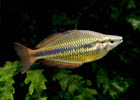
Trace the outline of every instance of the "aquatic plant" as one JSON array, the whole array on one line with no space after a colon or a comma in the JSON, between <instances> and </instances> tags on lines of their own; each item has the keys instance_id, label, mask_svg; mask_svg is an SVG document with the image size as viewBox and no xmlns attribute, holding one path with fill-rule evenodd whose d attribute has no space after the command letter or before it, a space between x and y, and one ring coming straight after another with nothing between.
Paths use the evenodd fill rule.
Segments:
<instances>
[{"instance_id":1,"label":"aquatic plant","mask_svg":"<svg viewBox=\"0 0 140 100\"><path fill-rule=\"evenodd\" d=\"M53 82L58 83L60 88L58 91L56 88L57 94L57 95L52 97L51 98L50 96L51 100L58 100L62 99L69 100L96 100L100 93L98 95L98 89L99 88L103 87L103 95L109 94L113 99L118 98L118 97L120 93L124 93L131 84L130 79L127 79L122 77L118 75L112 80L109 79L107 75L107 72L95 64L93 64L93 67L98 67L99 69L97 70L97 84L98 88L97 88L93 89L94 85L96 85L96 82L92 83L92 81L87 79L85 79L81 76L74 74L72 74L72 72L68 70L60 69L56 69L52 77ZM32 70L34 69L27 71L27 74L24 82L24 86L28 84L28 92L26 93L25 100L36 100L34 99L41 100L48 100L46 99L50 97L47 96L47 85L45 84L47 81L46 77L42 74L43 70L36 69ZM0 68L0 99L3 100L14 100L14 96L12 95L16 94L15 90L13 84L14 86L15 81L14 80L14 76L16 76L20 71L20 63L17 61L13 62L9 62L8 60L4 66Z\"/></svg>"},{"instance_id":2,"label":"aquatic plant","mask_svg":"<svg viewBox=\"0 0 140 100\"><path fill-rule=\"evenodd\" d=\"M55 81L58 81L59 85L60 83L61 91L59 91L57 97L56 95L55 99L53 97L53 100L62 100L60 99L71 100L95 100L95 97L93 96L97 95L97 91L94 89L88 87L92 85L92 82L89 80L83 80L83 77L82 77L78 75L71 74L71 71L63 70L58 70L53 77L54 82Z\"/></svg>"},{"instance_id":3,"label":"aquatic plant","mask_svg":"<svg viewBox=\"0 0 140 100\"><path fill-rule=\"evenodd\" d=\"M14 79L14 75L15 77L20 71L20 67L21 67L19 62L17 61L13 62L7 61L3 67L0 67L0 100L14 100L13 94L15 93L15 88L14 90L13 84L15 83ZM35 70L33 71L31 70L27 72L27 76L24 82L25 84L26 85L30 83L29 88L29 90L25 98L26 98L26 100L36 99L41 100L47 100L47 97L46 96L42 96L42 94L43 90L47 90L46 89L45 81L46 83L47 81L43 74L42 75L43 70Z\"/></svg>"},{"instance_id":4,"label":"aquatic plant","mask_svg":"<svg viewBox=\"0 0 140 100\"><path fill-rule=\"evenodd\" d=\"M3 67L1 68L0 66L0 100L14 100L13 94L15 93L14 86L13 88L14 81L13 76L17 74L17 70L19 66L19 62L17 62L17 61L12 63L12 62L7 61Z\"/></svg>"}]
</instances>

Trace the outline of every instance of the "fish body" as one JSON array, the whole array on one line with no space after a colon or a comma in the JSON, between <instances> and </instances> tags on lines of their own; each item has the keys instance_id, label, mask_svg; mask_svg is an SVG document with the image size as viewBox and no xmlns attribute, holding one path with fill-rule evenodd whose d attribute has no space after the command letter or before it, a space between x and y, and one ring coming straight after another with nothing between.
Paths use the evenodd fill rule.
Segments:
<instances>
[{"instance_id":1,"label":"fish body","mask_svg":"<svg viewBox=\"0 0 140 100\"><path fill-rule=\"evenodd\" d=\"M111 50L118 45L123 41L121 36L111 35L107 35L100 33L92 31L84 30L72 30L61 33L58 33L54 35L53 36L43 40L43 41L36 46L36 50L32 50L18 43L15 43L15 48L17 52L20 57L22 62L25 67L24 71L21 73L25 73L27 69L31 66L32 63L38 60L42 59L43 62L48 64L53 65L60 67L69 68L73 68L78 67L84 63L85 63L97 60L103 57Z\"/></svg>"}]
</instances>

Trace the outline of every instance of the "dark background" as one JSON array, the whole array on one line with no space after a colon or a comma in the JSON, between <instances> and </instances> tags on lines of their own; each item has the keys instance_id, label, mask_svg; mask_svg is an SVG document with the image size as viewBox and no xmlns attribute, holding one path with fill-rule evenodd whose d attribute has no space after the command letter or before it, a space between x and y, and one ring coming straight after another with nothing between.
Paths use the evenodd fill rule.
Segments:
<instances>
[{"instance_id":1,"label":"dark background","mask_svg":"<svg viewBox=\"0 0 140 100\"><path fill-rule=\"evenodd\" d=\"M30 0L3 0L1 4L3 11L2 18L1 23L2 21L2 30L0 38L1 47L0 58L0 67L7 61L14 61L19 59L16 54L13 47L14 42L18 42L23 44L30 48L34 48L36 44L46 37L56 32L62 32L68 30L75 29L77 24L77 29L87 30L91 30L107 34L121 35L124 39L124 42L104 58L99 61L108 66L112 66L114 68L107 67L107 70L118 72L125 77L133 78L135 82L122 97L129 100L136 100L140 99L139 92L138 93L140 87L139 84L139 72L140 72L139 68L140 50L139 34L140 28L134 29L132 26L127 20L133 13L136 16L140 16L140 13L134 13L138 11L140 5L139 0L134 0L136 7L129 9L127 7L129 3L127 0L122 1L120 0L82 0L84 1L72 0L63 1L47 0L38 1ZM90 73L88 77L87 71L81 71L82 75L87 75L86 77L90 78ZM65 18L66 15L69 18ZM139 19L138 17L134 17L135 18ZM89 71L89 69L86 70Z\"/></svg>"}]
</instances>

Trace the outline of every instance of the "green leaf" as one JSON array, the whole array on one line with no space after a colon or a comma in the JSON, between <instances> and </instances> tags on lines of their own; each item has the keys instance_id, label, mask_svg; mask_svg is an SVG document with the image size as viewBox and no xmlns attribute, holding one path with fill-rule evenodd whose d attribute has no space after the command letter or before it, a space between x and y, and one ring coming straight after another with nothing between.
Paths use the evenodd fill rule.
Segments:
<instances>
[{"instance_id":1,"label":"green leaf","mask_svg":"<svg viewBox=\"0 0 140 100\"><path fill-rule=\"evenodd\" d=\"M140 53L140 49L138 48L132 48L132 51L135 53Z\"/></svg>"},{"instance_id":2,"label":"green leaf","mask_svg":"<svg viewBox=\"0 0 140 100\"><path fill-rule=\"evenodd\" d=\"M92 65L92 71L95 72L96 72L96 71L98 67L97 63L95 62L93 62Z\"/></svg>"},{"instance_id":3,"label":"green leaf","mask_svg":"<svg viewBox=\"0 0 140 100\"><path fill-rule=\"evenodd\" d=\"M120 17L121 12L118 8L111 6L112 12L111 17L116 23L119 19L119 15Z\"/></svg>"},{"instance_id":4,"label":"green leaf","mask_svg":"<svg viewBox=\"0 0 140 100\"><path fill-rule=\"evenodd\" d=\"M127 6L128 9L136 8L135 1L133 0L129 0L129 2Z\"/></svg>"},{"instance_id":5,"label":"green leaf","mask_svg":"<svg viewBox=\"0 0 140 100\"><path fill-rule=\"evenodd\" d=\"M85 88L84 91L89 95L97 95L97 91L95 89Z\"/></svg>"},{"instance_id":6,"label":"green leaf","mask_svg":"<svg viewBox=\"0 0 140 100\"><path fill-rule=\"evenodd\" d=\"M45 84L46 81L47 83L47 81L43 74L42 75L43 70L31 70L27 71L27 76L24 82L26 83L24 84L29 84L30 82L29 91L29 92L26 97L26 100L30 100L34 98L35 99L41 100L45 100L47 99L44 99L48 97L44 97L42 96L43 90L46 90L47 88Z\"/></svg>"},{"instance_id":7,"label":"green leaf","mask_svg":"<svg viewBox=\"0 0 140 100\"><path fill-rule=\"evenodd\" d=\"M60 84L63 91L65 91L66 90L69 79L63 78L65 79L60 80L59 83Z\"/></svg>"},{"instance_id":8,"label":"green leaf","mask_svg":"<svg viewBox=\"0 0 140 100\"><path fill-rule=\"evenodd\" d=\"M123 62L128 64L129 63L127 58L122 54L118 55L120 56L120 60Z\"/></svg>"},{"instance_id":9,"label":"green leaf","mask_svg":"<svg viewBox=\"0 0 140 100\"><path fill-rule=\"evenodd\" d=\"M63 70L59 70L53 77L53 80L56 81L56 80L60 80L59 83L63 91L66 91L64 90L68 87L67 86L69 80L68 77L67 77L69 73L70 73L72 72L68 71L61 69Z\"/></svg>"},{"instance_id":10,"label":"green leaf","mask_svg":"<svg viewBox=\"0 0 140 100\"><path fill-rule=\"evenodd\" d=\"M111 87L113 87L109 89L109 94L113 97L111 98L115 98L113 99L117 98L120 93L124 93L127 89L132 83L133 82L129 82L131 81L120 76L118 76L112 80L110 86Z\"/></svg>"},{"instance_id":11,"label":"green leaf","mask_svg":"<svg viewBox=\"0 0 140 100\"><path fill-rule=\"evenodd\" d=\"M82 77L78 75L71 75L71 72L67 70L66 70L61 69L57 71L53 77L54 82L55 81L58 81L61 87L62 91L59 92L58 95L59 93L58 97L61 99L70 100L95 100L95 97L94 99L93 95L97 95L97 91L95 89L91 89L87 86L91 86L92 84L90 80L83 80L83 77Z\"/></svg>"},{"instance_id":12,"label":"green leaf","mask_svg":"<svg viewBox=\"0 0 140 100\"><path fill-rule=\"evenodd\" d=\"M76 91L78 89L78 85L77 85L73 83L69 85L68 88L69 93L73 94L75 90Z\"/></svg>"},{"instance_id":13,"label":"green leaf","mask_svg":"<svg viewBox=\"0 0 140 100\"><path fill-rule=\"evenodd\" d=\"M57 70L56 74L53 76L53 80L56 81L56 80L60 80L68 76L71 72L72 71L65 70L61 69L63 70Z\"/></svg>"},{"instance_id":14,"label":"green leaf","mask_svg":"<svg viewBox=\"0 0 140 100\"><path fill-rule=\"evenodd\" d=\"M96 100L94 96L91 95L91 91L89 92L90 91L85 92L87 91L82 91L80 94L76 95L75 95L74 99L71 100ZM85 88L85 90L86 90L86 89Z\"/></svg>"},{"instance_id":15,"label":"green leaf","mask_svg":"<svg viewBox=\"0 0 140 100\"><path fill-rule=\"evenodd\" d=\"M105 96L108 92L110 96L114 99L116 99L119 95L120 93L124 93L131 84L132 84L131 79L124 78L118 75L117 76L112 79L114 80L109 79L107 72L108 71L106 71L101 68L100 68L97 75L97 83L98 87L103 87L103 93Z\"/></svg>"},{"instance_id":16,"label":"green leaf","mask_svg":"<svg viewBox=\"0 0 140 100\"><path fill-rule=\"evenodd\" d=\"M103 89L103 94L106 94L109 89L109 83L110 85L109 80L107 74L107 72L101 68L98 70L97 79L97 85L99 89L103 84L104 91Z\"/></svg>"},{"instance_id":17,"label":"green leaf","mask_svg":"<svg viewBox=\"0 0 140 100\"><path fill-rule=\"evenodd\" d=\"M15 93L14 86L13 88L14 81L13 76L17 74L19 71L19 69L20 65L18 61L13 62L7 61L3 67L0 67L0 100L13 100L14 98L13 99L13 94Z\"/></svg>"},{"instance_id":18,"label":"green leaf","mask_svg":"<svg viewBox=\"0 0 140 100\"><path fill-rule=\"evenodd\" d=\"M132 14L126 18L128 23L130 23L135 31L137 28L140 32L140 17L133 14Z\"/></svg>"}]
</instances>

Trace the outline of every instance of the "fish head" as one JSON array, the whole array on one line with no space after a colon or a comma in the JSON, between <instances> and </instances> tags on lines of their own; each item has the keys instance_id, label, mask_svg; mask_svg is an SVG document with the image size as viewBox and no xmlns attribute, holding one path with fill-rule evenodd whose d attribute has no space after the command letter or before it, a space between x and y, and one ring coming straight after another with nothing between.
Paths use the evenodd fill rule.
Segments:
<instances>
[{"instance_id":1,"label":"fish head","mask_svg":"<svg viewBox=\"0 0 140 100\"><path fill-rule=\"evenodd\" d=\"M103 39L99 42L99 45L98 45L100 49L108 51L112 50L114 48L119 45L119 44L123 42L123 38L121 36L111 35L105 35Z\"/></svg>"}]
</instances>

